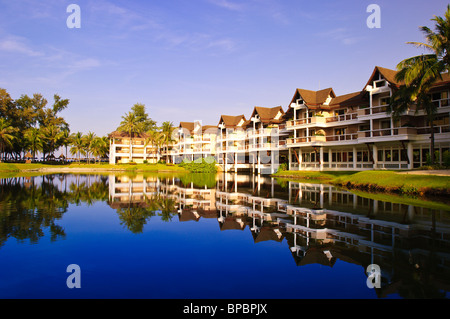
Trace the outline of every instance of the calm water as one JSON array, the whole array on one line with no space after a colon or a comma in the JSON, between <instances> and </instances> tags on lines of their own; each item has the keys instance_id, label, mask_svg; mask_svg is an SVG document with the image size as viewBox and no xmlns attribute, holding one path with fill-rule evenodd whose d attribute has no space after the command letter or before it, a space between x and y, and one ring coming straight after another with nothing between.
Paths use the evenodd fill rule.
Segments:
<instances>
[{"instance_id":1,"label":"calm water","mask_svg":"<svg viewBox=\"0 0 450 319\"><path fill-rule=\"evenodd\" d=\"M365 198L327 185L284 182L244 175L196 175L184 177L165 176L85 175L45 175L47 176L4 178L0 180L0 298L234 298L287 298L448 298L450 287L450 212L439 208L432 209ZM366 269L369 264L378 264L382 274L381 288L368 289ZM79 264L81 289L69 289L66 284L68 276L67 265Z\"/></svg>"}]
</instances>

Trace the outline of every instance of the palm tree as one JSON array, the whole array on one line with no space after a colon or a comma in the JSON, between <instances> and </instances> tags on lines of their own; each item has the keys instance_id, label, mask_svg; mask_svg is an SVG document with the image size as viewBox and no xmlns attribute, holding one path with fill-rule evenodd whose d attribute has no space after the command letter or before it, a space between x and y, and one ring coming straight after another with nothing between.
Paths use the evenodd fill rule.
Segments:
<instances>
[{"instance_id":1,"label":"palm tree","mask_svg":"<svg viewBox=\"0 0 450 319\"><path fill-rule=\"evenodd\" d=\"M166 154L166 162L169 162L169 157L168 152L169 146L173 141L172 136L175 129L172 122L168 121L166 121L162 123L162 127L161 128L163 135L163 145L165 146Z\"/></svg>"},{"instance_id":2,"label":"palm tree","mask_svg":"<svg viewBox=\"0 0 450 319\"><path fill-rule=\"evenodd\" d=\"M407 42L420 48L424 48L431 53L424 54L406 59L400 62L397 66L398 73L395 78L401 84L398 90L393 94L387 111L392 114L394 120L398 120L401 115L414 104L416 105L416 112L423 109L429 123L431 132L430 137L431 141L430 146L430 157L433 165L435 161L434 147L435 145L434 130L434 122L437 111L437 106L433 103L429 94L430 89L435 82L442 79L442 73L450 71L450 58L449 54L450 50L450 5L448 5L444 18L435 16L431 21L435 21L435 32L425 26L419 28L424 33L426 42Z\"/></svg>"},{"instance_id":3,"label":"palm tree","mask_svg":"<svg viewBox=\"0 0 450 319\"><path fill-rule=\"evenodd\" d=\"M138 116L133 112L129 112L124 116L122 116L122 120L118 129L120 131L127 132L129 137L130 149L130 153L129 158L131 162L132 159L132 139L134 136L134 134L138 134L142 132L142 125L141 118Z\"/></svg>"},{"instance_id":4,"label":"palm tree","mask_svg":"<svg viewBox=\"0 0 450 319\"><path fill-rule=\"evenodd\" d=\"M5 146L12 146L12 142L15 138L13 134L16 131L15 128L11 126L9 121L8 121L4 118L0 118L0 161L2 160L2 156L5 148Z\"/></svg>"},{"instance_id":5,"label":"palm tree","mask_svg":"<svg viewBox=\"0 0 450 319\"><path fill-rule=\"evenodd\" d=\"M67 160L68 150L68 146L70 145L71 141L70 137L70 133L69 129L63 129L61 133L60 140L61 145L65 147L65 154Z\"/></svg>"},{"instance_id":6,"label":"palm tree","mask_svg":"<svg viewBox=\"0 0 450 319\"><path fill-rule=\"evenodd\" d=\"M29 142L30 147L32 151L32 155L33 159L34 160L36 156L36 151L41 150L43 149L44 136L42 132L39 128L31 127L26 131L24 135L25 139Z\"/></svg>"},{"instance_id":7,"label":"palm tree","mask_svg":"<svg viewBox=\"0 0 450 319\"><path fill-rule=\"evenodd\" d=\"M107 137L95 137L92 143L92 154L100 160L100 158L105 157L108 152L109 144Z\"/></svg>"},{"instance_id":8,"label":"palm tree","mask_svg":"<svg viewBox=\"0 0 450 319\"><path fill-rule=\"evenodd\" d=\"M77 132L77 133L72 134L70 140L71 138L71 143L72 147L70 148L70 152L72 155L76 155L78 157L78 161L80 164L80 157L82 153L84 156L84 144L83 135L81 132Z\"/></svg>"},{"instance_id":9,"label":"palm tree","mask_svg":"<svg viewBox=\"0 0 450 319\"><path fill-rule=\"evenodd\" d=\"M45 160L45 155L48 151L49 154L53 154L55 150L59 147L59 143L61 138L61 131L59 127L54 125L50 125L52 126L45 127L43 130L44 139L47 143L46 142L43 146L43 151L44 158Z\"/></svg>"},{"instance_id":10,"label":"palm tree","mask_svg":"<svg viewBox=\"0 0 450 319\"><path fill-rule=\"evenodd\" d=\"M96 136L95 133L91 132L90 132L84 136L83 137L84 145L87 158L88 162L88 165L90 162L90 157L93 145L94 140Z\"/></svg>"},{"instance_id":11,"label":"palm tree","mask_svg":"<svg viewBox=\"0 0 450 319\"><path fill-rule=\"evenodd\" d=\"M147 146L147 145L151 145L155 150L155 154L157 158L157 161L159 161L159 155L158 157L159 150L163 142L164 136L162 132L156 130L152 130L147 132L147 136L144 143L144 148L148 147Z\"/></svg>"}]
</instances>

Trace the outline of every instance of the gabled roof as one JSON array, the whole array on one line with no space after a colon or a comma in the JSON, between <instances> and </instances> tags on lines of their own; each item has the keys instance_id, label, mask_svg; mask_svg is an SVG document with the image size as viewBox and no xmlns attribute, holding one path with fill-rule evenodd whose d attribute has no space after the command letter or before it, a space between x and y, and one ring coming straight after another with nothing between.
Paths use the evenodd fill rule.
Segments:
<instances>
[{"instance_id":1,"label":"gabled roof","mask_svg":"<svg viewBox=\"0 0 450 319\"><path fill-rule=\"evenodd\" d=\"M108 138L124 138L129 137L129 133L124 131L113 131L112 133L108 134ZM145 138L149 137L149 135L145 133L132 133L132 138Z\"/></svg>"},{"instance_id":2,"label":"gabled roof","mask_svg":"<svg viewBox=\"0 0 450 319\"><path fill-rule=\"evenodd\" d=\"M180 122L179 128L185 129L189 131L191 133L193 133L195 125L194 122Z\"/></svg>"},{"instance_id":3,"label":"gabled roof","mask_svg":"<svg viewBox=\"0 0 450 319\"><path fill-rule=\"evenodd\" d=\"M391 85L399 86L401 83L397 82L395 78L397 71L390 69L377 66L376 65L372 73L372 74L363 89L364 89L368 86L366 85L372 85L374 78L377 73L380 73L384 79L388 81Z\"/></svg>"},{"instance_id":4,"label":"gabled roof","mask_svg":"<svg viewBox=\"0 0 450 319\"><path fill-rule=\"evenodd\" d=\"M292 99L290 104L295 103L297 99L302 98L304 102L308 107L312 106L316 106L323 105L329 96L333 97L332 98L336 97L336 96L332 88L329 88L317 91L306 90L304 89L299 89L297 88L295 93Z\"/></svg>"},{"instance_id":5,"label":"gabled roof","mask_svg":"<svg viewBox=\"0 0 450 319\"><path fill-rule=\"evenodd\" d=\"M332 99L329 105L330 108L343 107L348 107L357 106L365 102L370 102L364 97L368 97L367 96L366 92L362 91L358 91L358 92L351 93L343 95L338 96Z\"/></svg>"},{"instance_id":6,"label":"gabled roof","mask_svg":"<svg viewBox=\"0 0 450 319\"><path fill-rule=\"evenodd\" d=\"M221 115L220 122L219 120L219 125L223 123L224 123L226 128L235 128L239 124L241 120L247 121L244 115L233 116L227 115Z\"/></svg>"},{"instance_id":7,"label":"gabled roof","mask_svg":"<svg viewBox=\"0 0 450 319\"><path fill-rule=\"evenodd\" d=\"M253 118L257 113L262 123L267 123L265 124L272 123L277 123L281 122L282 118L282 117L285 113L282 107L280 106L270 108L266 107L254 107L253 113L252 114L250 118ZM278 113L281 113L281 117L279 119L275 119Z\"/></svg>"},{"instance_id":8,"label":"gabled roof","mask_svg":"<svg viewBox=\"0 0 450 319\"><path fill-rule=\"evenodd\" d=\"M368 85L372 85L374 78L377 73L381 74L383 78L391 84L391 86L395 86L397 87L403 84L403 82L396 81L395 77L398 72L398 71L378 66L376 66L373 72L364 88L365 89ZM432 87L436 87L444 85L449 83L450 81L450 74L448 73L442 73L441 76L443 78L438 80L434 83L433 83Z\"/></svg>"},{"instance_id":9,"label":"gabled roof","mask_svg":"<svg viewBox=\"0 0 450 319\"><path fill-rule=\"evenodd\" d=\"M202 133L204 133L209 130L213 131L211 130L215 129L213 130L217 130L217 126L211 125L206 125L202 126Z\"/></svg>"}]
</instances>

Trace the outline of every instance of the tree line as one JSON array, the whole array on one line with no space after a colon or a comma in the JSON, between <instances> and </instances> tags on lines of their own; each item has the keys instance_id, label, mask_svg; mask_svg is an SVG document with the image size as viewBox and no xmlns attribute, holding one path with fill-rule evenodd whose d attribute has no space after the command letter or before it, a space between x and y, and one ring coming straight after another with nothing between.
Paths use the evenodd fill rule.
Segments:
<instances>
[{"instance_id":1,"label":"tree line","mask_svg":"<svg viewBox=\"0 0 450 319\"><path fill-rule=\"evenodd\" d=\"M170 158L168 154L170 148L174 141L173 139L173 135L175 128L172 122L168 121L163 122L161 126L158 127L156 122L150 118L146 112L145 105L140 103L135 103L130 111L123 116L117 131L125 132L128 136L133 137L139 135L145 136L145 146L150 145L154 147L158 159L162 158L163 151L165 154L165 161L169 162ZM131 138L130 140L130 150L131 148ZM130 161L131 159L131 152L130 154Z\"/></svg>"},{"instance_id":2,"label":"tree line","mask_svg":"<svg viewBox=\"0 0 450 319\"><path fill-rule=\"evenodd\" d=\"M38 152L42 153L42 159L47 160L55 159L55 152L62 147L66 148L64 158L68 159L68 151L80 161L82 156L86 156L89 162L91 158L105 158L109 153L109 142L108 137L100 137L91 132L84 134L80 132L71 133L68 122L59 114L69 106L69 99L62 99L59 95L54 94L52 104L40 94L36 93L31 96L25 94L14 100L6 90L0 87L0 161L9 160L16 161L28 158L36 159Z\"/></svg>"}]
</instances>

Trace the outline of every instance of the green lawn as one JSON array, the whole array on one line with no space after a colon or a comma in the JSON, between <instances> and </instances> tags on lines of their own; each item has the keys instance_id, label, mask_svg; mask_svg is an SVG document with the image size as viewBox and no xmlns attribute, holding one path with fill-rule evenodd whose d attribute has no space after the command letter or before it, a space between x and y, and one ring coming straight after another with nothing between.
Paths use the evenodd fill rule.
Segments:
<instances>
[{"instance_id":1,"label":"green lawn","mask_svg":"<svg viewBox=\"0 0 450 319\"><path fill-rule=\"evenodd\" d=\"M331 184L346 187L374 191L379 191L419 195L427 194L432 195L446 195L450 194L450 176L423 175L401 174L395 171L373 171L351 172L315 172L293 171L282 171L273 175L276 177L294 179L312 179Z\"/></svg>"}]
</instances>

